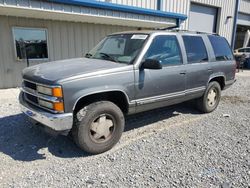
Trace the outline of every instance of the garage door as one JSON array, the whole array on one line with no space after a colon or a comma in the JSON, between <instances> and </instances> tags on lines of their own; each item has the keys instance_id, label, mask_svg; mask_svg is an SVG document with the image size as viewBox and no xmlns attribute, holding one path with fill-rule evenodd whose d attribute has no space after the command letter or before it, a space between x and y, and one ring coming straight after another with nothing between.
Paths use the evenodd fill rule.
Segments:
<instances>
[{"instance_id":1,"label":"garage door","mask_svg":"<svg viewBox=\"0 0 250 188\"><path fill-rule=\"evenodd\" d=\"M189 18L189 30L196 31L200 31L204 32L215 33L216 31L216 25L217 15L218 9L213 7L199 5L197 4L191 4L191 8Z\"/></svg>"},{"instance_id":2,"label":"garage door","mask_svg":"<svg viewBox=\"0 0 250 188\"><path fill-rule=\"evenodd\" d=\"M238 16L237 24L239 25L250 26L250 14L247 14L239 13Z\"/></svg>"}]
</instances>

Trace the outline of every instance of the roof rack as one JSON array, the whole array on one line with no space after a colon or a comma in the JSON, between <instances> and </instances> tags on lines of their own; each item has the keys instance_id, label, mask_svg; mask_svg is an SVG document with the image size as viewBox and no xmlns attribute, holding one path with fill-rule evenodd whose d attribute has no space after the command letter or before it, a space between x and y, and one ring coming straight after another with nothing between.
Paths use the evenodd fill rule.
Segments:
<instances>
[{"instance_id":1,"label":"roof rack","mask_svg":"<svg viewBox=\"0 0 250 188\"><path fill-rule=\"evenodd\" d=\"M198 31L186 30L174 28L175 27L171 28L173 27L170 27L166 28L158 28L155 30L163 30L171 32L185 32L199 34L206 34L219 36L219 34L217 33L213 33Z\"/></svg>"},{"instance_id":2,"label":"roof rack","mask_svg":"<svg viewBox=\"0 0 250 188\"><path fill-rule=\"evenodd\" d=\"M217 35L217 36L220 34L216 33L212 33L199 31L185 30L175 29L170 31L179 32L186 32L200 34L204 34Z\"/></svg>"}]
</instances>

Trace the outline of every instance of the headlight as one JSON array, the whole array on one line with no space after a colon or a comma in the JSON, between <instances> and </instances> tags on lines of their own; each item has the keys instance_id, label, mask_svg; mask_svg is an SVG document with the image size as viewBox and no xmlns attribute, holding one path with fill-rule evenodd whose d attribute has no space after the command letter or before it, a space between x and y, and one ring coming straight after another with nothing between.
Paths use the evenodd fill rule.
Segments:
<instances>
[{"instance_id":1,"label":"headlight","mask_svg":"<svg viewBox=\"0 0 250 188\"><path fill-rule=\"evenodd\" d=\"M37 87L37 91L42 94L48 95L52 96L52 88L47 87L38 85Z\"/></svg>"},{"instance_id":2,"label":"headlight","mask_svg":"<svg viewBox=\"0 0 250 188\"><path fill-rule=\"evenodd\" d=\"M39 85L37 85L37 90L39 93L51 96L58 97L63 97L62 90L63 89L59 86L57 87L50 87L52 88L48 87Z\"/></svg>"}]
</instances>

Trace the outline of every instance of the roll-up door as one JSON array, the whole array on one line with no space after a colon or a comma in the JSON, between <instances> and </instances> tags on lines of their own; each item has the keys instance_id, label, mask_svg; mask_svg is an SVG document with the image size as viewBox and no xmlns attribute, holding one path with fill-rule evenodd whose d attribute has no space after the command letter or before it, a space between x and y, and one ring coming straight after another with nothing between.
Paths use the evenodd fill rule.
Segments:
<instances>
[{"instance_id":1,"label":"roll-up door","mask_svg":"<svg viewBox=\"0 0 250 188\"><path fill-rule=\"evenodd\" d=\"M215 33L216 31L216 27L217 15L218 9L214 7L205 6L191 3L191 6L189 18L189 30L196 31L200 31L204 32Z\"/></svg>"}]
</instances>

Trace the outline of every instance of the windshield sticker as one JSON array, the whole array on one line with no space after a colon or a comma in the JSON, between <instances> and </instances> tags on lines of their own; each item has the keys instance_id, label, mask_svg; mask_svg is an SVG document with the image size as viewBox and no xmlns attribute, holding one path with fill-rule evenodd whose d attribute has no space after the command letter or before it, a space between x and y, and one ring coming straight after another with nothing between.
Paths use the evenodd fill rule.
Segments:
<instances>
[{"instance_id":1,"label":"windshield sticker","mask_svg":"<svg viewBox=\"0 0 250 188\"><path fill-rule=\"evenodd\" d=\"M145 40L147 37L147 35L140 35L136 34L132 36L131 39L136 39Z\"/></svg>"}]
</instances>

